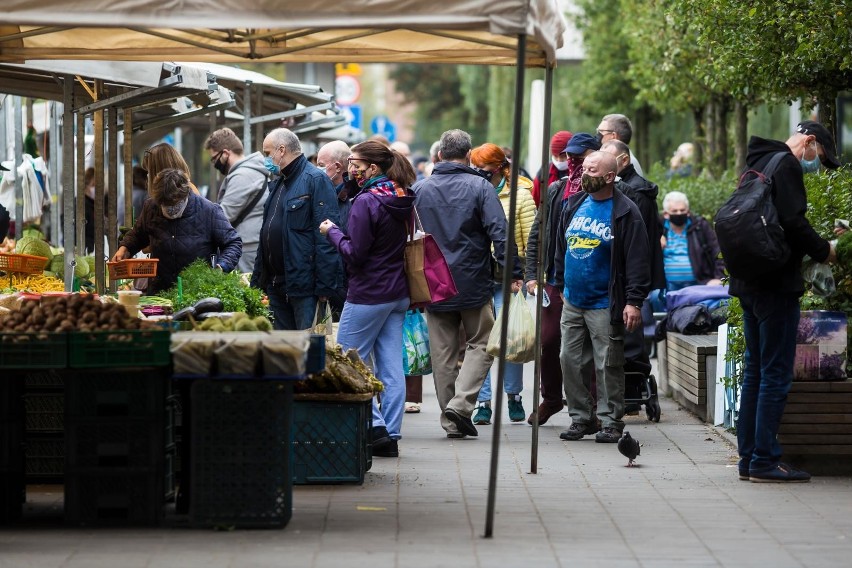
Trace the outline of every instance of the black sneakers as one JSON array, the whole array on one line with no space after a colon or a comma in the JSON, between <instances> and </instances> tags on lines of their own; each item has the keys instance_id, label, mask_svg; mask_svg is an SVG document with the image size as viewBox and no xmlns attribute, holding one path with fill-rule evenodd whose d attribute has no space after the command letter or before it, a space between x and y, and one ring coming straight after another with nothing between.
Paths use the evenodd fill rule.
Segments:
<instances>
[{"instance_id":1,"label":"black sneakers","mask_svg":"<svg viewBox=\"0 0 852 568\"><path fill-rule=\"evenodd\" d=\"M470 418L464 416L452 408L446 408L444 412L445 417L455 424L459 432L466 435L475 437L478 436L478 432Z\"/></svg>"},{"instance_id":2,"label":"black sneakers","mask_svg":"<svg viewBox=\"0 0 852 568\"><path fill-rule=\"evenodd\" d=\"M796 469L784 463L778 463L772 468L763 472L749 472L749 479L751 482L764 483L802 483L810 481L811 477L809 473Z\"/></svg>"},{"instance_id":3,"label":"black sneakers","mask_svg":"<svg viewBox=\"0 0 852 568\"><path fill-rule=\"evenodd\" d=\"M616 443L620 440L622 436L622 432L614 428L610 427L604 427L600 432L596 434L595 442L600 443Z\"/></svg>"},{"instance_id":4,"label":"black sneakers","mask_svg":"<svg viewBox=\"0 0 852 568\"><path fill-rule=\"evenodd\" d=\"M598 431L596 427L589 424L572 423L569 429L560 434L560 439L570 441L577 441L583 438L584 436L594 434Z\"/></svg>"}]
</instances>

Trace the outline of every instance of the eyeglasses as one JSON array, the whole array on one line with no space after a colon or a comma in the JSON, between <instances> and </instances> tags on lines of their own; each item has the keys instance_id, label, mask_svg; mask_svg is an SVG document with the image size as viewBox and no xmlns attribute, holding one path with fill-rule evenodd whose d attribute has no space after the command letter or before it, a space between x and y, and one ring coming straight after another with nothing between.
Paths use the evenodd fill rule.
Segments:
<instances>
[{"instance_id":1,"label":"eyeglasses","mask_svg":"<svg viewBox=\"0 0 852 568\"><path fill-rule=\"evenodd\" d=\"M599 135L603 136L603 135L615 133L615 131L613 130L601 129L597 129L596 132Z\"/></svg>"},{"instance_id":2,"label":"eyeglasses","mask_svg":"<svg viewBox=\"0 0 852 568\"><path fill-rule=\"evenodd\" d=\"M221 157L225 150L221 150L210 159L210 164L215 164L219 159Z\"/></svg>"},{"instance_id":3,"label":"eyeglasses","mask_svg":"<svg viewBox=\"0 0 852 568\"><path fill-rule=\"evenodd\" d=\"M368 162L368 160L351 156L347 157L347 162L350 164L357 161L364 162Z\"/></svg>"}]
</instances>

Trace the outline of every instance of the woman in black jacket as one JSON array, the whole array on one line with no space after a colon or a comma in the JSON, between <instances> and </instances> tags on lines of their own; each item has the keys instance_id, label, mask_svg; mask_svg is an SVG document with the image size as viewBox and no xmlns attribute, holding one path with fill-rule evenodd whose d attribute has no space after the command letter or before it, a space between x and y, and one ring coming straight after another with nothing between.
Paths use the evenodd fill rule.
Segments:
<instances>
[{"instance_id":1,"label":"woman in black jacket","mask_svg":"<svg viewBox=\"0 0 852 568\"><path fill-rule=\"evenodd\" d=\"M228 273L236 267L242 252L242 242L220 208L215 204L193 193L188 176L182 171L175 169L166 169L159 173L153 181L151 198L154 206L145 207L142 214L132 229L127 233L112 260L116 261L131 257L144 248L150 245L152 258L159 259L157 274L149 284L148 293L152 294L174 285L181 270L197 259L215 258L215 265Z\"/></svg>"}]
</instances>

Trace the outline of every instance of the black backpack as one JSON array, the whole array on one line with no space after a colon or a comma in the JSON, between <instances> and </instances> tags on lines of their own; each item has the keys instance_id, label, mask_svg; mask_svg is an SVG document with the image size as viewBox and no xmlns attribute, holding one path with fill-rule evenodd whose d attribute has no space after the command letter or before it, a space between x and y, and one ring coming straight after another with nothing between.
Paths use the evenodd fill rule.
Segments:
<instances>
[{"instance_id":1,"label":"black backpack","mask_svg":"<svg viewBox=\"0 0 852 568\"><path fill-rule=\"evenodd\" d=\"M791 250L779 221L772 194L772 176L786 153L780 152L773 156L763 171L748 170L742 174L736 190L721 207L715 217L715 230L726 267L732 277L744 280L754 280L783 266L790 257Z\"/></svg>"}]
</instances>

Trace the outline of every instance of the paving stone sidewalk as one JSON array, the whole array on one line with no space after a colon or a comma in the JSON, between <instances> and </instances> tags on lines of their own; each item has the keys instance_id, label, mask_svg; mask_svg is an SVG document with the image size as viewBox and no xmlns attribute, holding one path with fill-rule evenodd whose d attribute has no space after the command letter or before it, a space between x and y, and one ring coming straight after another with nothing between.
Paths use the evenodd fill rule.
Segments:
<instances>
[{"instance_id":1,"label":"paving stone sidewalk","mask_svg":"<svg viewBox=\"0 0 852 568\"><path fill-rule=\"evenodd\" d=\"M504 410L494 537L484 539L492 426L481 426L479 439L448 440L439 426L434 392L427 377L422 413L405 415L399 459L376 458L363 486L296 486L292 519L285 529L221 532L180 528L125 528L75 529L39 523L0 530L0 568L13 568L306 567L312 568L525 567L763 567L844 566L852 555L852 477L818 477L808 484L782 485L739 482L731 440L668 400L662 401L663 416L659 425L646 420L643 413L626 419L628 431L642 443L639 467L629 468L613 444L596 444L591 437L578 442L559 441L558 434L571 424L567 412L558 413L541 430L538 474L529 473L531 427L524 423L510 424ZM40 493L40 500L58 499L56 494Z\"/></svg>"}]
</instances>

